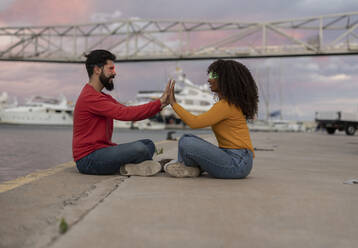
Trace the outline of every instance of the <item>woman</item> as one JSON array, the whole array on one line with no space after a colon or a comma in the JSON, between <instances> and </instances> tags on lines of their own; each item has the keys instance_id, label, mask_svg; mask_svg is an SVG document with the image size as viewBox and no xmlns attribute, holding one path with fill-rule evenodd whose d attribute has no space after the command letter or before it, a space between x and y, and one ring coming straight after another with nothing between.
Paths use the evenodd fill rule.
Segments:
<instances>
[{"instance_id":1,"label":"woman","mask_svg":"<svg viewBox=\"0 0 358 248\"><path fill-rule=\"evenodd\" d=\"M196 136L190 134L186 134L181 137L178 144L178 162L165 165L165 171L170 175L176 177L192 177L199 176L201 172L205 171L211 176L217 178L234 179L245 178L251 171L253 162L254 152L246 120L253 119L257 113L258 103L258 92L256 84L249 70L241 63L231 60L217 60L208 67L209 84L211 91L217 95L218 100L209 111L198 116L193 115L180 106L175 100L174 91L175 82L171 82L171 92L169 98L170 104L185 124L194 129L211 126L218 142L218 147Z\"/></svg>"}]
</instances>

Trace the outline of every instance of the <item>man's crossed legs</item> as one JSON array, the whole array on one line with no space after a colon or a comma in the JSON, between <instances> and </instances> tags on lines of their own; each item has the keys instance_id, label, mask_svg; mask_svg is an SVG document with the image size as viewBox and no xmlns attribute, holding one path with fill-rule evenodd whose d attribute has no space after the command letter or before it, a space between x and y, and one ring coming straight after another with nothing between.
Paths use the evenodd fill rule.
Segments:
<instances>
[{"instance_id":1,"label":"man's crossed legs","mask_svg":"<svg viewBox=\"0 0 358 248\"><path fill-rule=\"evenodd\" d=\"M150 176L156 174L161 170L161 166L159 163L152 160L153 155L155 151L155 144L149 139L143 139L137 141L104 148L97 150L75 162L80 173L96 175L106 175L115 174L119 172L123 175L127 175Z\"/></svg>"}]
</instances>

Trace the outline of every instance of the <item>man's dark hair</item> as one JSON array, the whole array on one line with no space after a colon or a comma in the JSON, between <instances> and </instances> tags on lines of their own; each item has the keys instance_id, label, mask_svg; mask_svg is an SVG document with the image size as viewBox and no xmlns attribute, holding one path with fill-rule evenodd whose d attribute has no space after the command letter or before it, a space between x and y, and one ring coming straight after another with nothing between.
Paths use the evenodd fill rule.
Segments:
<instances>
[{"instance_id":1,"label":"man's dark hair","mask_svg":"<svg viewBox=\"0 0 358 248\"><path fill-rule=\"evenodd\" d=\"M216 73L218 77L217 79L219 91L218 93L220 97L226 100L229 104L233 104L241 109L247 120L253 119L257 113L258 107L258 89L255 81L252 76L250 72L245 65L233 60L217 60L209 66L207 71L208 73L212 72Z\"/></svg>"},{"instance_id":2,"label":"man's dark hair","mask_svg":"<svg viewBox=\"0 0 358 248\"><path fill-rule=\"evenodd\" d=\"M107 60L115 61L116 57L115 55L110 52L106 50L93 50L88 54L84 56L88 59L86 59L86 67L88 74L89 78L92 76L94 69L95 66L102 67L107 64Z\"/></svg>"}]
</instances>

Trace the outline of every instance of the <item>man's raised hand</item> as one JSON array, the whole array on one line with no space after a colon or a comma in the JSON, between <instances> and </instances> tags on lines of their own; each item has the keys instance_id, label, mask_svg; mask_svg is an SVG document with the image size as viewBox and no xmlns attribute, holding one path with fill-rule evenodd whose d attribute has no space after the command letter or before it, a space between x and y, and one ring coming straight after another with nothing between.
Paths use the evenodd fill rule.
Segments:
<instances>
[{"instance_id":1,"label":"man's raised hand","mask_svg":"<svg viewBox=\"0 0 358 248\"><path fill-rule=\"evenodd\" d=\"M165 90L160 98L161 106L161 108L163 108L169 104L170 87L171 80L169 80Z\"/></svg>"}]
</instances>

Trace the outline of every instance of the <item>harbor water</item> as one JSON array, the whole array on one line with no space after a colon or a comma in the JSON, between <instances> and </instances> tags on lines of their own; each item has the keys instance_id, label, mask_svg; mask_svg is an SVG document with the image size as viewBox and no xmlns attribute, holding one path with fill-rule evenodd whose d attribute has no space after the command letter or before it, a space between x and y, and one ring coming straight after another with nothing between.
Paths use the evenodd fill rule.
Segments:
<instances>
[{"instance_id":1,"label":"harbor water","mask_svg":"<svg viewBox=\"0 0 358 248\"><path fill-rule=\"evenodd\" d=\"M9 125L1 124L0 129L0 182L8 181L28 174L36 171L53 167L59 164L73 160L72 155L72 126L51 126ZM112 141L119 144L146 138L152 139L155 142L165 140L169 131L175 131L172 137L179 137L184 133L193 133L197 135L210 133L212 130L149 130L127 129L114 129Z\"/></svg>"}]
</instances>

